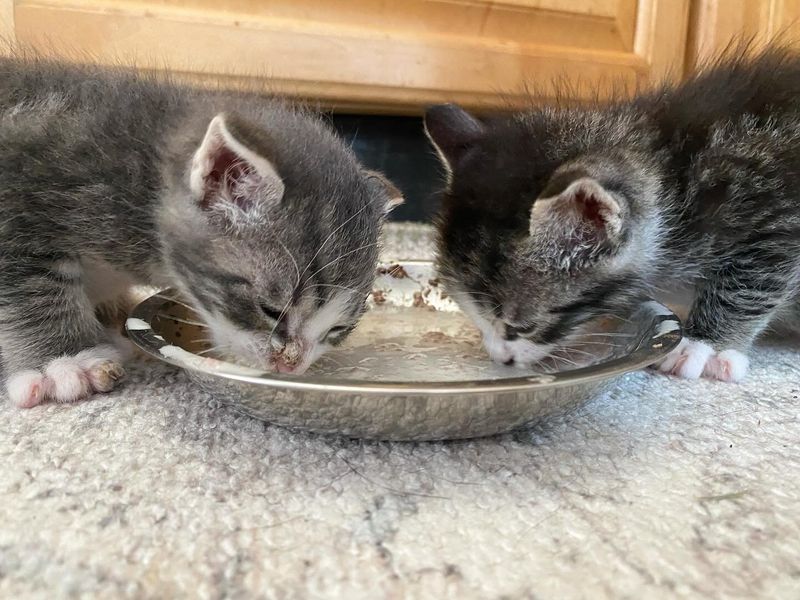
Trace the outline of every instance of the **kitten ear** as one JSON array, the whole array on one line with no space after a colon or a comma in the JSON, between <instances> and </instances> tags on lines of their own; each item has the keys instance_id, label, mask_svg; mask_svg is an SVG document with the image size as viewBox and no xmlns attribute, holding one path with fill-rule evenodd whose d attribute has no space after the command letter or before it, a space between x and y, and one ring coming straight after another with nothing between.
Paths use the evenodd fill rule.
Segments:
<instances>
[{"instance_id":1,"label":"kitten ear","mask_svg":"<svg viewBox=\"0 0 800 600\"><path fill-rule=\"evenodd\" d=\"M203 141L193 157L190 174L190 189L199 206L206 210L210 209L221 203L227 208L237 208L245 212L253 211L259 203L266 201L278 202L283 196L285 189L284 183L272 163L266 158L245 145L231 131L224 114L217 114L210 123Z\"/></svg>"},{"instance_id":2,"label":"kitten ear","mask_svg":"<svg viewBox=\"0 0 800 600\"><path fill-rule=\"evenodd\" d=\"M530 226L530 235L537 237L543 236L556 237L560 246L572 248L576 253L583 252L596 256L600 248L613 248L619 242L623 229L623 208L614 196L593 178L583 177L572 182L561 192L557 195L536 200L531 211Z\"/></svg>"},{"instance_id":3,"label":"kitten ear","mask_svg":"<svg viewBox=\"0 0 800 600\"><path fill-rule=\"evenodd\" d=\"M400 205L404 203L404 198L399 189L380 172L370 170L366 170L365 173L368 183L378 196L384 200L384 214L387 214Z\"/></svg>"},{"instance_id":4,"label":"kitten ear","mask_svg":"<svg viewBox=\"0 0 800 600\"><path fill-rule=\"evenodd\" d=\"M470 147L484 135L485 125L455 104L444 104L434 106L428 109L424 118L425 133L437 149L446 165L451 168L456 164Z\"/></svg>"}]
</instances>

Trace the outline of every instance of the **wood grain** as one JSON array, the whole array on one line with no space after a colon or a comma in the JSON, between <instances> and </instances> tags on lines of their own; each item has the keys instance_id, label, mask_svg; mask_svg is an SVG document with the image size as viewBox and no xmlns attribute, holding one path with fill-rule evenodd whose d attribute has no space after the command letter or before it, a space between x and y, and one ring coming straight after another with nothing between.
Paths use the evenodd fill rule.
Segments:
<instances>
[{"instance_id":1,"label":"wood grain","mask_svg":"<svg viewBox=\"0 0 800 600\"><path fill-rule=\"evenodd\" d=\"M14 0L0 0L0 40L4 40L7 44L15 41ZM0 45L0 54L3 50L2 45Z\"/></svg>"},{"instance_id":2,"label":"wood grain","mask_svg":"<svg viewBox=\"0 0 800 600\"><path fill-rule=\"evenodd\" d=\"M675 81L682 78L685 47L688 29L689 7L689 0L678 0L666 1L653 0L640 2L636 28L635 47L636 54L643 58L650 67L651 81L670 80Z\"/></svg>"},{"instance_id":3,"label":"wood grain","mask_svg":"<svg viewBox=\"0 0 800 600\"><path fill-rule=\"evenodd\" d=\"M120 63L148 69L168 68L207 81L214 79L230 84L268 81L272 90L319 101L340 109L359 108L397 112L417 112L430 103L452 100L477 109L526 104L531 88L536 95L548 97L557 93L556 79L567 83L578 99L607 94L613 88L630 89L665 76L677 62L680 75L684 53L689 0L575 0L560 2L546 0L474 1L409 0L401 4L363 0L307 0L264 2L249 0L15 0L15 33L18 40L43 52L59 56L88 58L103 63Z\"/></svg>"},{"instance_id":4,"label":"wood grain","mask_svg":"<svg viewBox=\"0 0 800 600\"><path fill-rule=\"evenodd\" d=\"M731 46L745 41L750 43L754 50L776 39L793 46L800 47L800 0L695 0L691 13L686 66L687 70L692 70L706 63Z\"/></svg>"}]
</instances>

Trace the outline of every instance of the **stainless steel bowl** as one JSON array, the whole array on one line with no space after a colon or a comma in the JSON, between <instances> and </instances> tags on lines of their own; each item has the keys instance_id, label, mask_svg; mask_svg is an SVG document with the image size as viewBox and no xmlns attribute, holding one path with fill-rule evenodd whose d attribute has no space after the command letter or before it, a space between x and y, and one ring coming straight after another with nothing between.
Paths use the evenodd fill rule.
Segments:
<instances>
[{"instance_id":1,"label":"stainless steel bowl","mask_svg":"<svg viewBox=\"0 0 800 600\"><path fill-rule=\"evenodd\" d=\"M645 302L625 316L598 319L590 332L535 370L493 364L481 349L479 334L438 284L431 262L408 261L380 268L366 316L342 347L327 354L303 376L282 375L242 366L203 355L205 333L197 318L168 291L149 298L136 307L126 325L129 337L141 350L153 357L186 369L197 382L212 391L221 402L232 405L254 417L292 428L364 438L388 440L439 440L486 436L523 427L558 411L565 411L595 396L605 385L622 374L648 366L668 354L681 340L681 324L672 312L656 302Z\"/></svg>"}]
</instances>

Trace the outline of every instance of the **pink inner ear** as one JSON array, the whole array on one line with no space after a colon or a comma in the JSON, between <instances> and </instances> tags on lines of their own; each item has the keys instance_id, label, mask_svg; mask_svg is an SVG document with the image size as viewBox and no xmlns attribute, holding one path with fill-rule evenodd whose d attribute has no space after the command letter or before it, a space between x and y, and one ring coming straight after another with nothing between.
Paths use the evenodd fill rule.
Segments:
<instances>
[{"instance_id":1,"label":"pink inner ear","mask_svg":"<svg viewBox=\"0 0 800 600\"><path fill-rule=\"evenodd\" d=\"M204 184L205 192L201 204L202 208L209 209L214 203L220 199L220 193L224 188L228 189L228 199L244 210L249 204L248 199L242 195L236 193L236 189L245 177L252 173L252 169L247 162L223 144L215 150L211 169L204 178Z\"/></svg>"},{"instance_id":2,"label":"pink inner ear","mask_svg":"<svg viewBox=\"0 0 800 600\"><path fill-rule=\"evenodd\" d=\"M589 222L597 228L601 229L605 227L606 221L602 213L603 203L593 194L584 189L580 188L574 192L574 200L585 221Z\"/></svg>"}]
</instances>

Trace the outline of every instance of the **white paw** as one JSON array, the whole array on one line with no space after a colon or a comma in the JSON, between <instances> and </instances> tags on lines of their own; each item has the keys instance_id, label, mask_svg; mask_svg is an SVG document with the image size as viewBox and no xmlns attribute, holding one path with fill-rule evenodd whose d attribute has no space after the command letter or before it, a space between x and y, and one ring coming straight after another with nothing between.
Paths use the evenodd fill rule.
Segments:
<instances>
[{"instance_id":1,"label":"white paw","mask_svg":"<svg viewBox=\"0 0 800 600\"><path fill-rule=\"evenodd\" d=\"M749 362L744 354L736 350L726 350L718 353L709 345L703 342L684 338L676 348L662 361L655 366L659 371L687 379L696 379L702 376L728 382L740 381L747 373Z\"/></svg>"},{"instance_id":2,"label":"white paw","mask_svg":"<svg viewBox=\"0 0 800 600\"><path fill-rule=\"evenodd\" d=\"M507 342L495 334L491 335L484 335L483 341L485 349L493 361L500 364L510 364L513 360L514 356Z\"/></svg>"},{"instance_id":3,"label":"white paw","mask_svg":"<svg viewBox=\"0 0 800 600\"><path fill-rule=\"evenodd\" d=\"M46 389L47 383L44 376L41 372L33 370L23 370L15 373L9 376L6 382L6 386L8 394L12 402L17 406L21 408L30 408L44 401L48 394Z\"/></svg>"},{"instance_id":4,"label":"white paw","mask_svg":"<svg viewBox=\"0 0 800 600\"><path fill-rule=\"evenodd\" d=\"M704 376L727 382L740 382L746 375L749 368L749 360L747 356L738 350L724 350L712 357L707 363L704 372Z\"/></svg>"},{"instance_id":5,"label":"white paw","mask_svg":"<svg viewBox=\"0 0 800 600\"><path fill-rule=\"evenodd\" d=\"M20 408L29 408L35 406L46 400L53 400L59 402L74 402L88 397L95 392L107 392L112 390L123 377L125 372L121 364L120 353L111 345L102 345L82 351L76 355L57 358L46 365L43 372L32 370L20 371L9 376L6 385L9 396L12 402Z\"/></svg>"}]
</instances>

